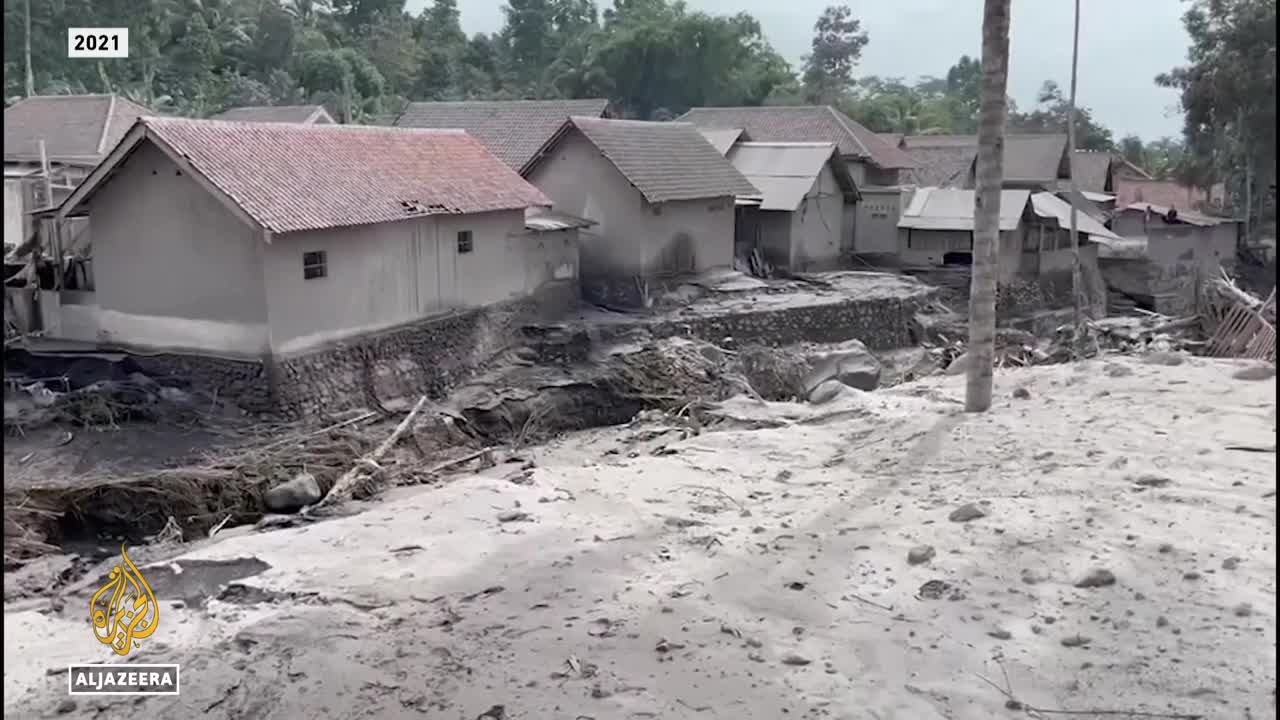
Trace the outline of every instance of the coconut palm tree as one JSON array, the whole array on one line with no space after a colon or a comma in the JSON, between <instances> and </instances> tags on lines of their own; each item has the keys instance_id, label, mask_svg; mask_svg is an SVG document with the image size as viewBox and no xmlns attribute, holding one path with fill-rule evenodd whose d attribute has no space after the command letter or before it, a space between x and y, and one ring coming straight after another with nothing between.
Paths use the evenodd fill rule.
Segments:
<instances>
[{"instance_id":1,"label":"coconut palm tree","mask_svg":"<svg viewBox=\"0 0 1280 720\"><path fill-rule=\"evenodd\" d=\"M965 407L968 412L984 412L991 406L997 275L997 252L1007 104L1006 94L1009 52L1010 0L985 0L982 51L982 69L983 73L976 176L973 261L970 297L968 363Z\"/></svg>"}]
</instances>

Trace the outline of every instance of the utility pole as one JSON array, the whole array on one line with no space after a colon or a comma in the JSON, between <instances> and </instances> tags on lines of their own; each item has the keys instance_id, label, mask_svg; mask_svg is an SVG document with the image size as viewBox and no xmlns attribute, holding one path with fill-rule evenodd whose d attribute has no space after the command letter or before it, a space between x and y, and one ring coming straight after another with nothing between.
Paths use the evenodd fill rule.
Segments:
<instances>
[{"instance_id":1,"label":"utility pole","mask_svg":"<svg viewBox=\"0 0 1280 720\"><path fill-rule=\"evenodd\" d=\"M1076 109L1078 54L1080 17L1080 0L1074 0L1074 25L1068 123L1068 188L1070 195L1070 236L1073 260L1072 271L1073 315L1074 335L1078 343L1082 338L1083 325L1082 310L1082 285L1076 201L1077 184L1074 174L1074 159L1076 155Z\"/></svg>"},{"instance_id":2,"label":"utility pole","mask_svg":"<svg viewBox=\"0 0 1280 720\"><path fill-rule=\"evenodd\" d=\"M30 97L35 94L32 64L31 39L31 19L30 0L24 0L24 50L25 72L25 96Z\"/></svg>"}]
</instances>

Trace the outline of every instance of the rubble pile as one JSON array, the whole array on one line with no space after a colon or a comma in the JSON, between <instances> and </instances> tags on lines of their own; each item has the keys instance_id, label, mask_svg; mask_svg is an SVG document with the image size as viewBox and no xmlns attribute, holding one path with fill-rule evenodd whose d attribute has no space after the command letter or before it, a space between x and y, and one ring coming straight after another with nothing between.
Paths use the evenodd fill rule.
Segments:
<instances>
[{"instance_id":1,"label":"rubble pile","mask_svg":"<svg viewBox=\"0 0 1280 720\"><path fill-rule=\"evenodd\" d=\"M184 424L193 422L215 405L213 400L181 388L160 384L139 372L124 380L103 380L78 388L72 386L65 377L45 378L37 380L6 379L4 422L6 433L19 433L54 423L65 423L83 427L113 427L124 421L142 421Z\"/></svg>"}]
</instances>

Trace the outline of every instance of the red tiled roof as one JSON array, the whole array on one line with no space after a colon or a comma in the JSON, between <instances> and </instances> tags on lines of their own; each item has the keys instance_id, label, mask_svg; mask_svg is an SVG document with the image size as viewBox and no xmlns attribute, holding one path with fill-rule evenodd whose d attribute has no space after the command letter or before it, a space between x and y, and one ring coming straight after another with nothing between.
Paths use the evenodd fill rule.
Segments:
<instances>
[{"instance_id":1,"label":"red tiled roof","mask_svg":"<svg viewBox=\"0 0 1280 720\"><path fill-rule=\"evenodd\" d=\"M267 230L278 233L396 221L423 215L477 213L551 205L546 197L488 151L479 141L458 130L430 130L361 126L229 122L172 118L143 118L135 128L144 128L147 136L189 161L193 168Z\"/></svg>"}]
</instances>

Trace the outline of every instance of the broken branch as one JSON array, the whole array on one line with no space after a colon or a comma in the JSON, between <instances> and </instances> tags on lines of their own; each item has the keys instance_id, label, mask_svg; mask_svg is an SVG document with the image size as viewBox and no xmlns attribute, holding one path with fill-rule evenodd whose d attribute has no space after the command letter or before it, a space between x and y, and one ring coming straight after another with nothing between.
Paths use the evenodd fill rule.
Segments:
<instances>
[{"instance_id":1,"label":"broken branch","mask_svg":"<svg viewBox=\"0 0 1280 720\"><path fill-rule=\"evenodd\" d=\"M404 433L408 431L415 419L429 399L424 394L408 414L396 427L389 437L368 454L358 460L355 465L337 480L326 495L305 511L329 506L350 498L354 493L355 489L369 477L366 471L376 473L379 467L378 462L399 440Z\"/></svg>"}]
</instances>

